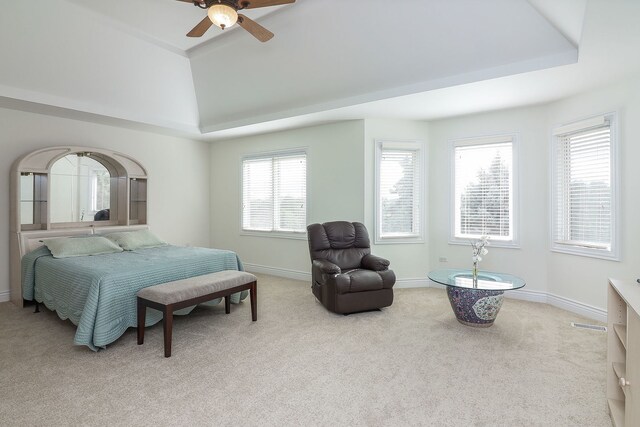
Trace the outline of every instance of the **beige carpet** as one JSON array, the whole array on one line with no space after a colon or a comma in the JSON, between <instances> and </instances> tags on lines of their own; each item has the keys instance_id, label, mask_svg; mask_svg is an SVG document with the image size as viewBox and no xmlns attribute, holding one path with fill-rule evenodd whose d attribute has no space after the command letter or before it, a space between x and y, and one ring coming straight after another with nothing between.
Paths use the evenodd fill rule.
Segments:
<instances>
[{"instance_id":1,"label":"beige carpet","mask_svg":"<svg viewBox=\"0 0 640 427\"><path fill-rule=\"evenodd\" d=\"M456 322L443 289L397 289L394 305L382 311L346 316L331 314L313 299L308 283L259 275L258 322L251 322L248 300L232 307L231 315L225 315L223 306L196 309L191 315L175 319L172 358L163 358L161 323L147 330L145 345L137 346L133 328L107 349L97 353L72 344L75 327L47 310L39 314L4 303L0 304L0 425L293 425L345 425L506 426L611 426L605 404L606 333L570 328L570 322L587 320L550 306L507 299L493 328L473 329Z\"/></svg>"}]
</instances>

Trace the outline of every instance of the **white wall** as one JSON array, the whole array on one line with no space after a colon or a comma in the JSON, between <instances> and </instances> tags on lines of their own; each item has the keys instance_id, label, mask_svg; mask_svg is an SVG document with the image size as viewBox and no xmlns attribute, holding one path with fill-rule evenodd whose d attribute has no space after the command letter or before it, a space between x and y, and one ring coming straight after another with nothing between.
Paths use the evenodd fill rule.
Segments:
<instances>
[{"instance_id":1,"label":"white wall","mask_svg":"<svg viewBox=\"0 0 640 427\"><path fill-rule=\"evenodd\" d=\"M374 140L379 139L423 140L427 145L428 180L427 243L411 245L374 245L373 252L390 259L401 284L426 284L425 276L430 269L471 265L469 247L448 244L450 171L449 144L452 139L517 132L519 144L519 214L520 249L491 248L481 265L483 269L506 271L526 278L528 291L556 296L600 309L606 308L606 277L635 280L639 274L640 248L640 226L635 216L639 208L640 171L635 162L640 156L640 94L639 79L546 105L515 109L429 122L370 119L336 123L206 144L183 139L0 108L0 167L7 179L0 181L1 208L7 221L0 228L0 299L8 299L8 256L9 172L11 164L17 157L39 148L56 145L80 145L118 150L139 159L149 169L149 219L152 229L171 243L219 247L235 250L247 265L275 274L287 274L303 278L310 272L310 265L306 240L259 237L240 234L240 162L243 155L300 147L308 149L308 223L336 220L362 221L372 232L374 223ZM608 111L618 111L620 124L621 218L621 263L554 253L549 250L549 164L550 132L554 125Z\"/></svg>"},{"instance_id":2,"label":"white wall","mask_svg":"<svg viewBox=\"0 0 640 427\"><path fill-rule=\"evenodd\" d=\"M249 269L268 267L272 270L260 270L277 274L286 274L304 279L311 269L306 234L302 240L244 235L240 233L241 203L241 158L245 155L294 148L307 148L307 190L310 195L307 216L308 223L323 222L335 220L364 221L364 190L363 186L364 166L363 146L364 136L364 121L349 121L267 134L214 143L211 148L211 242L213 247L235 250Z\"/></svg>"},{"instance_id":3,"label":"white wall","mask_svg":"<svg viewBox=\"0 0 640 427\"><path fill-rule=\"evenodd\" d=\"M0 175L6 178L0 180L0 217L4 219L0 224L0 300L8 300L9 280L9 181L11 165L15 159L37 149L49 146L70 145L112 149L134 157L146 167L149 173L148 216L151 229L164 239L175 244L190 244L194 246L209 246L209 147L207 143L108 126L0 108Z\"/></svg>"},{"instance_id":4,"label":"white wall","mask_svg":"<svg viewBox=\"0 0 640 427\"><path fill-rule=\"evenodd\" d=\"M419 140L424 142L428 157L428 124L424 122L397 120L368 119L364 121L343 122L226 141L213 144L211 153L212 173L212 204L211 241L213 246L235 250L249 269L305 279L311 271L307 241L246 235L240 233L240 196L241 156L249 154L303 147L308 148L308 223L342 220L363 222L368 228L372 242L372 253L392 259L392 267L400 280L410 285L420 281L422 285L426 285L430 254L428 241L418 244L386 245L373 245L373 239L375 203L374 196L375 139L400 140Z\"/></svg>"},{"instance_id":5,"label":"white wall","mask_svg":"<svg viewBox=\"0 0 640 427\"><path fill-rule=\"evenodd\" d=\"M429 148L429 124L422 121L371 119L366 119L365 124L365 162L364 187L365 219L364 223L369 230L372 243L372 253L389 259L398 279L398 285L426 285L428 281L427 274L430 269L429 220L431 213L428 195L429 183L432 179L429 164L430 155ZM423 243L407 244L374 244L375 216L375 140L400 141L420 141L424 143L426 164L424 166L425 187L424 197L426 209L424 222L425 234Z\"/></svg>"},{"instance_id":6,"label":"white wall","mask_svg":"<svg viewBox=\"0 0 640 427\"><path fill-rule=\"evenodd\" d=\"M45 104L188 131L197 131L199 120L190 64L188 59L122 31L110 21L65 0L48 0L34 3L20 1L3 4L7 7L0 16L0 37L2 43L2 65L0 69L0 96Z\"/></svg>"},{"instance_id":7,"label":"white wall","mask_svg":"<svg viewBox=\"0 0 640 427\"><path fill-rule=\"evenodd\" d=\"M548 131L546 127L546 109L542 107L531 107L431 122L431 150L430 220L432 264L433 268L443 268L472 267L471 248L467 245L453 245L448 243L450 236L450 199L451 177L450 143L454 139L505 134L517 134L519 155L518 169L519 217L519 249L489 247L489 253L480 264L481 269L506 272L526 278L526 289L532 291L547 292L547 268L546 264L548 216ZM448 258L447 262L440 262L439 258Z\"/></svg>"},{"instance_id":8,"label":"white wall","mask_svg":"<svg viewBox=\"0 0 640 427\"><path fill-rule=\"evenodd\" d=\"M640 242L633 238L640 230L632 215L638 207L633 196L638 193L639 169L632 162L639 157L640 146L632 142L640 138L640 124L632 118L640 115L640 81L633 81L550 104L500 111L429 122L375 119L326 125L232 140L213 144L211 152L212 176L212 208L211 245L236 250L251 268L260 267L261 271L303 278L310 270L306 241L240 235L240 157L245 154L296 147L309 147L309 222L322 222L339 219L363 221L372 234L374 227L374 201L375 139L424 140L427 151L427 224L426 243L420 244L372 245L372 251L391 260L399 285L427 285L426 275L430 269L471 266L471 250L467 245L449 245L450 221L450 142L455 139L502 134L516 134L518 142L518 248L500 248L493 246L481 264L482 269L508 272L525 278L528 284L519 297L548 302L602 319L606 304L607 276L633 280L640 274L636 266L640 260ZM620 131L622 184L621 195L622 263L550 252L549 236L550 218L550 132L554 125L607 111L618 111L622 126Z\"/></svg>"},{"instance_id":9,"label":"white wall","mask_svg":"<svg viewBox=\"0 0 640 427\"><path fill-rule=\"evenodd\" d=\"M431 155L430 241L433 267L454 267L471 264L470 248L448 244L449 226L449 197L450 179L449 140L458 138L518 132L520 142L519 171L520 215L520 249L489 248L489 253L481 263L481 268L512 273L525 278L527 282L526 290L547 293L564 307L574 301L583 306L590 306L601 312L606 309L606 296L607 278L611 277L633 281L640 276L640 225L636 218L640 207L640 168L636 165L640 155L640 80L636 79L543 106L515 109L431 122L430 127ZM618 262L550 252L550 136L552 128L556 125L598 114L617 111L620 125L619 133L621 196L620 213L621 245L622 261ZM448 257L448 263L438 262L439 257Z\"/></svg>"},{"instance_id":10,"label":"white wall","mask_svg":"<svg viewBox=\"0 0 640 427\"><path fill-rule=\"evenodd\" d=\"M549 130L553 125L602 113L618 111L619 135L620 213L621 261L617 262L548 252L548 281L551 292L598 307L606 307L607 277L634 281L640 277L640 223L638 219L640 211L640 167L637 163L640 159L640 78L630 81L622 82L618 85L567 99L551 105L549 109Z\"/></svg>"}]
</instances>

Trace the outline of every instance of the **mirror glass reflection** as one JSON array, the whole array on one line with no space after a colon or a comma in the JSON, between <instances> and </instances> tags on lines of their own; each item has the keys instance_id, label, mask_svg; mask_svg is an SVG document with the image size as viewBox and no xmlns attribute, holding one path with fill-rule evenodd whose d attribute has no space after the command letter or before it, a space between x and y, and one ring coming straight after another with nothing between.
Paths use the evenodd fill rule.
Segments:
<instances>
[{"instance_id":1,"label":"mirror glass reflection","mask_svg":"<svg viewBox=\"0 0 640 427\"><path fill-rule=\"evenodd\" d=\"M34 205L35 201L34 188L34 175L32 174L20 175L20 199L21 207L20 211L21 219L21 224L34 224Z\"/></svg>"},{"instance_id":2,"label":"mirror glass reflection","mask_svg":"<svg viewBox=\"0 0 640 427\"><path fill-rule=\"evenodd\" d=\"M111 196L110 173L104 165L89 155L79 153L65 156L54 163L51 168L50 179L50 207L51 223L101 221L110 219L110 202Z\"/></svg>"}]
</instances>

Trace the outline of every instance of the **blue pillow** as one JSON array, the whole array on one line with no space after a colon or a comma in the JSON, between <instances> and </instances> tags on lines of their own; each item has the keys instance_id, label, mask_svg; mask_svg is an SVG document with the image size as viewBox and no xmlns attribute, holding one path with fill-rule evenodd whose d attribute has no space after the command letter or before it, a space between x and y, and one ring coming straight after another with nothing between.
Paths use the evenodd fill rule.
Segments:
<instances>
[{"instance_id":1,"label":"blue pillow","mask_svg":"<svg viewBox=\"0 0 640 427\"><path fill-rule=\"evenodd\" d=\"M123 249L105 237L99 236L88 236L90 237L74 238L67 237L46 239L43 242L51 252L54 258L63 258L96 255L123 252Z\"/></svg>"},{"instance_id":2,"label":"blue pillow","mask_svg":"<svg viewBox=\"0 0 640 427\"><path fill-rule=\"evenodd\" d=\"M132 251L137 249L157 247L167 245L167 243L163 241L156 236L149 230L136 230L138 231L133 231L112 233L105 236L123 249L128 251Z\"/></svg>"}]
</instances>

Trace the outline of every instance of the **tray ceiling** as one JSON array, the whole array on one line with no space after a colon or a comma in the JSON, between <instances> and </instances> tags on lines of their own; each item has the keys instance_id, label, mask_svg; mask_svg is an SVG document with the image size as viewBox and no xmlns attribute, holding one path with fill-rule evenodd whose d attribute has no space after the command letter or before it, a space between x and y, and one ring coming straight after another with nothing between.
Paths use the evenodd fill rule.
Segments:
<instances>
[{"instance_id":1,"label":"tray ceiling","mask_svg":"<svg viewBox=\"0 0 640 427\"><path fill-rule=\"evenodd\" d=\"M184 36L205 15L203 10L176 0L49 0L36 7L25 1L9 2L0 18L0 53L4 56L0 73L0 105L78 118L85 114L87 120L122 121L200 137L217 138L326 121L381 116L417 119L426 119L551 100L554 94L569 94L639 69L636 51L640 43L639 26L631 24L640 12L638 2L627 0L598 1L566 0L561 4L554 0L299 0L293 5L246 11L247 15L274 32L276 38L262 45L244 31L211 29L201 40Z\"/></svg>"},{"instance_id":2,"label":"tray ceiling","mask_svg":"<svg viewBox=\"0 0 640 427\"><path fill-rule=\"evenodd\" d=\"M191 54L191 63L202 128L211 131L345 106L577 62L578 49L525 0L406 0L395 2L383 0L301 0L282 12L265 17L262 22L276 33L276 39L264 45L258 45L238 32Z\"/></svg>"}]
</instances>

